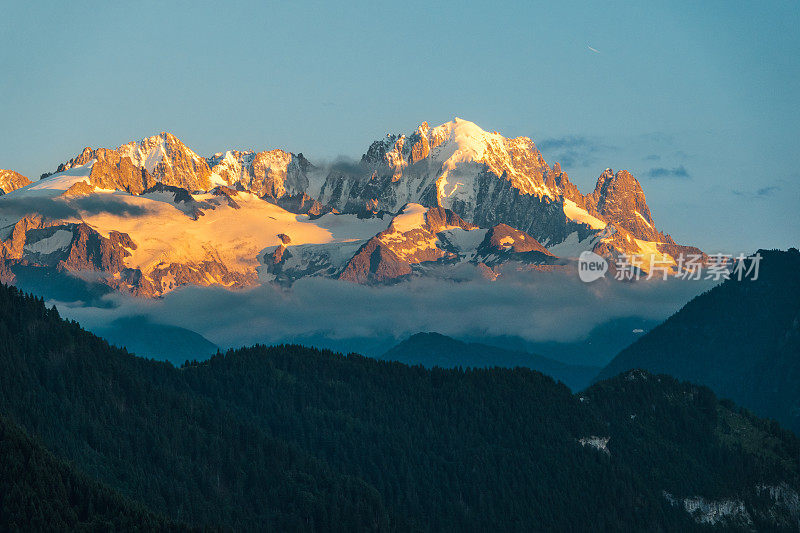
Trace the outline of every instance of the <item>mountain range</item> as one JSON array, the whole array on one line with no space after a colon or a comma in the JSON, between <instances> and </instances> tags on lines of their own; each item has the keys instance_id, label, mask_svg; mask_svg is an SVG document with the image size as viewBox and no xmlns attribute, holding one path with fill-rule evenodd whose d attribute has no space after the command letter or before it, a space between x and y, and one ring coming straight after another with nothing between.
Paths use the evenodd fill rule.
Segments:
<instances>
[{"instance_id":1,"label":"mountain range","mask_svg":"<svg viewBox=\"0 0 800 533\"><path fill-rule=\"evenodd\" d=\"M651 261L659 261L676 271L678 254L703 253L696 248L676 244L669 235L657 229L640 184L628 171L603 170L592 193L582 194L557 164L548 165L531 139L523 137L513 139L485 131L473 123L458 118L434 128L424 123L410 135L390 135L371 144L359 161L316 166L303 156L278 149L262 152L231 150L201 157L168 132L110 149L88 147L36 182L7 170L0 175L0 279L13 283L19 266L70 272L123 292L147 297L160 296L185 285L214 285L234 289L265 283L289 284L306 276L323 276L359 283L392 283L416 276L435 275L459 280L466 268L493 280L507 268L541 271L566 268L582 250L591 250L612 260L622 254L643 254L642 272L652 269Z\"/></svg>"}]
</instances>

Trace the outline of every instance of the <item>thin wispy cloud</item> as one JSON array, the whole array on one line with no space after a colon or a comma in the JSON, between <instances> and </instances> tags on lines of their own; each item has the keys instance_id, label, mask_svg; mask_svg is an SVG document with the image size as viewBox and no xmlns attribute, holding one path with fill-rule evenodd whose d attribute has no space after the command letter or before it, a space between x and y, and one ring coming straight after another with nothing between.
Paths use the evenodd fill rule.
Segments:
<instances>
[{"instance_id":1,"label":"thin wispy cloud","mask_svg":"<svg viewBox=\"0 0 800 533\"><path fill-rule=\"evenodd\" d=\"M771 185L760 188L755 191L744 191L733 189L732 193L737 196L746 197L756 199L762 199L774 196L774 195L781 190L781 187L776 185Z\"/></svg>"},{"instance_id":2,"label":"thin wispy cloud","mask_svg":"<svg viewBox=\"0 0 800 533\"><path fill-rule=\"evenodd\" d=\"M605 145L596 139L590 137L579 135L568 135L560 137L546 138L537 143L539 149L545 156L546 160L554 162L560 162L563 167L588 167L594 164L598 159L599 152L612 148Z\"/></svg>"},{"instance_id":3,"label":"thin wispy cloud","mask_svg":"<svg viewBox=\"0 0 800 533\"><path fill-rule=\"evenodd\" d=\"M660 178L665 178L688 179L691 177L686 168L682 165L671 168L661 167L651 168L647 175L651 178L659 179Z\"/></svg>"}]
</instances>

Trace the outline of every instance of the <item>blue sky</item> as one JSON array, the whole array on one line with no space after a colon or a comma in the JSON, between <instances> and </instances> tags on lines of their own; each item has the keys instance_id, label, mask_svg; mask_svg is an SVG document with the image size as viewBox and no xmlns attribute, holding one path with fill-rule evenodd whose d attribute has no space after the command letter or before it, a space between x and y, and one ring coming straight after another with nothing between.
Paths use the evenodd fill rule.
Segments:
<instances>
[{"instance_id":1,"label":"blue sky","mask_svg":"<svg viewBox=\"0 0 800 533\"><path fill-rule=\"evenodd\" d=\"M485 2L305 3L270 5L260 2L13 3L4 1L0 29L0 168L12 168L32 177L52 169L85 146L114 146L165 130L170 131L203 156L227 148L285 149L306 154L312 161L362 154L371 141L389 132L410 132L422 121L438 124L458 116L509 136L532 136L549 162L559 161L585 193L605 167L630 169L642 182L657 225L681 242L696 244L708 251L750 251L759 247L787 247L800 245L800 178L798 128L800 121L800 5L796 2L601 2L512 2L495 5Z\"/></svg>"}]
</instances>

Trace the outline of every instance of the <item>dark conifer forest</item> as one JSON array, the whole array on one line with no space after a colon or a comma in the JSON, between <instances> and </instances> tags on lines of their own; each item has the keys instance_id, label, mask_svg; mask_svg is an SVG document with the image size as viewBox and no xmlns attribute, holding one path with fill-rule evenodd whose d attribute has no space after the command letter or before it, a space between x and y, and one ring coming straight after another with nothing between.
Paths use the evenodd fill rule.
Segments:
<instances>
[{"instance_id":1,"label":"dark conifer forest","mask_svg":"<svg viewBox=\"0 0 800 533\"><path fill-rule=\"evenodd\" d=\"M590 523L595 530L708 530L681 503L685 498L741 502L744 511L716 524L723 529L796 530L799 510L779 494L795 494L800 485L800 440L779 426L719 399L707 388L640 371L629 371L574 394L563 384L528 368L431 369L296 346L242 348L179 367L134 356L64 320L41 300L5 286L0 287L0 511L0 529L165 529L191 527L278 531L583 530Z\"/></svg>"},{"instance_id":2,"label":"dark conifer forest","mask_svg":"<svg viewBox=\"0 0 800 533\"><path fill-rule=\"evenodd\" d=\"M738 280L735 276L689 302L677 313L620 353L600 374L600 378L607 378L633 368L641 368L707 385L724 397L729 398L761 415L773 418L796 432L800 432L800 276L800 251L791 247L788 251L760 250L762 258L757 279Z\"/></svg>"}]
</instances>

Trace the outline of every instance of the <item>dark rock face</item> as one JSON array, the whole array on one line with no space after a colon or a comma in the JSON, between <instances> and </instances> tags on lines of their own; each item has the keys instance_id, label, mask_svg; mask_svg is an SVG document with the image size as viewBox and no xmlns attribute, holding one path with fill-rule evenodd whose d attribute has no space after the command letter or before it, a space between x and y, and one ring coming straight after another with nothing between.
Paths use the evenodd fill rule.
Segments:
<instances>
[{"instance_id":1,"label":"dark rock face","mask_svg":"<svg viewBox=\"0 0 800 533\"><path fill-rule=\"evenodd\" d=\"M614 174L613 170L608 169L598 178L594 192L585 197L586 205L589 211L596 216L628 231L635 237L643 240L660 242L665 240L665 236L656 230L644 193L638 180L625 170L621 170Z\"/></svg>"},{"instance_id":2,"label":"dark rock face","mask_svg":"<svg viewBox=\"0 0 800 533\"><path fill-rule=\"evenodd\" d=\"M214 210L223 202L238 205L230 196L236 192L226 188L226 194L215 194L219 198L207 200L196 200L189 190L186 189L157 182L156 184L142 192L141 195L152 199L167 200L172 203L178 209L194 220L198 220L200 216L204 216L206 210Z\"/></svg>"},{"instance_id":3,"label":"dark rock face","mask_svg":"<svg viewBox=\"0 0 800 533\"><path fill-rule=\"evenodd\" d=\"M357 214L361 213L396 212L405 204L409 202L416 202L428 207L437 206L435 185L429 185L420 193L408 194L404 188L406 184L401 181L397 181L391 173L384 174L370 173L368 168L362 165L365 175L356 175L336 172L328 176L320 191L319 201L334 208L340 212ZM417 202L416 196L420 196L426 200ZM384 167L383 172L389 172Z\"/></svg>"},{"instance_id":4,"label":"dark rock face","mask_svg":"<svg viewBox=\"0 0 800 533\"><path fill-rule=\"evenodd\" d=\"M548 188L560 190L564 198L571 200L577 204L580 208L585 208L584 195L578 189L569 179L567 173L562 171L560 164L557 162L553 164L552 170L547 171L545 177L545 183Z\"/></svg>"},{"instance_id":5,"label":"dark rock face","mask_svg":"<svg viewBox=\"0 0 800 533\"><path fill-rule=\"evenodd\" d=\"M375 236L363 245L348 263L344 270L340 275L339 279L365 284L378 283L394 280L410 275L412 271L411 266L406 262L402 260L387 246Z\"/></svg>"},{"instance_id":6,"label":"dark rock face","mask_svg":"<svg viewBox=\"0 0 800 533\"><path fill-rule=\"evenodd\" d=\"M78 271L96 271L111 275L125 269L124 258L130 255L129 249L137 248L126 233L111 232L107 239L85 223L48 223L39 216L22 218L15 226L9 239L2 243L3 256L6 266L21 263L37 266L53 267L61 270Z\"/></svg>"},{"instance_id":7,"label":"dark rock face","mask_svg":"<svg viewBox=\"0 0 800 533\"><path fill-rule=\"evenodd\" d=\"M156 184L156 180L145 168L135 166L130 158L121 156L114 151L99 149L94 152L96 161L92 166L90 173L90 184L98 188L124 190L134 194L140 194Z\"/></svg>"},{"instance_id":8,"label":"dark rock face","mask_svg":"<svg viewBox=\"0 0 800 533\"><path fill-rule=\"evenodd\" d=\"M465 221L453 211L440 207L430 207L425 214L425 220L427 225L431 232L437 233L449 227L458 227L466 230L477 229L475 225Z\"/></svg>"},{"instance_id":9,"label":"dark rock face","mask_svg":"<svg viewBox=\"0 0 800 533\"><path fill-rule=\"evenodd\" d=\"M0 260L0 283L11 285L15 283L16 277L14 273L9 269L4 260Z\"/></svg>"},{"instance_id":10,"label":"dark rock face","mask_svg":"<svg viewBox=\"0 0 800 533\"><path fill-rule=\"evenodd\" d=\"M530 235L504 224L498 224L486 232L486 236L478 247L472 262L481 264L486 267L491 269L509 262L514 262L537 266L556 265L560 259L553 255L534 238Z\"/></svg>"},{"instance_id":11,"label":"dark rock face","mask_svg":"<svg viewBox=\"0 0 800 533\"><path fill-rule=\"evenodd\" d=\"M178 203L182 202L186 203L190 203L194 201L189 190L180 187L168 185L159 182L151 186L140 194L157 193L167 193L173 195L174 202Z\"/></svg>"},{"instance_id":12,"label":"dark rock face","mask_svg":"<svg viewBox=\"0 0 800 533\"><path fill-rule=\"evenodd\" d=\"M213 195L225 200L229 206L235 209L240 209L239 205L234 198L238 195L238 191L229 187L222 186L218 186L210 191Z\"/></svg>"},{"instance_id":13,"label":"dark rock face","mask_svg":"<svg viewBox=\"0 0 800 533\"><path fill-rule=\"evenodd\" d=\"M298 193L294 195L285 195L272 200L275 204L290 212L298 214L307 214L314 217L320 216L336 210L322 204L304 193ZM268 197L263 198L269 201L272 199Z\"/></svg>"},{"instance_id":14,"label":"dark rock face","mask_svg":"<svg viewBox=\"0 0 800 533\"><path fill-rule=\"evenodd\" d=\"M0 251L3 259L10 259L14 260L21 259L26 241L26 235L29 230L43 228L49 225L41 215L28 215L19 220L14 226L9 237L4 241L0 247Z\"/></svg>"},{"instance_id":15,"label":"dark rock face","mask_svg":"<svg viewBox=\"0 0 800 533\"><path fill-rule=\"evenodd\" d=\"M546 197L524 194L514 187L507 181L500 180L488 171L478 176L477 204L473 222L482 227L491 227L502 223L528 233L538 240L550 244L561 242L571 233L577 231L587 231L580 225L568 220L563 211L563 203ZM466 210L466 206L455 202L452 209L457 212Z\"/></svg>"},{"instance_id":16,"label":"dark rock face","mask_svg":"<svg viewBox=\"0 0 800 533\"><path fill-rule=\"evenodd\" d=\"M125 248L136 249L135 245L126 233L111 232L108 238L103 237L84 222L73 227L73 239L68 248L68 253L63 260L63 267L71 271L90 270L112 273L117 272L125 268L123 259L131 254Z\"/></svg>"},{"instance_id":17,"label":"dark rock face","mask_svg":"<svg viewBox=\"0 0 800 533\"><path fill-rule=\"evenodd\" d=\"M552 257L552 254L535 239L531 235L511 227L505 224L499 224L488 231L484 240L478 249L480 253L489 253L493 251L497 252L506 250L510 250L516 253L521 253L535 251Z\"/></svg>"},{"instance_id":18,"label":"dark rock face","mask_svg":"<svg viewBox=\"0 0 800 533\"><path fill-rule=\"evenodd\" d=\"M183 263L174 263L159 265L144 278L138 269L134 270L137 274L132 282L130 278L124 281L129 287L120 286L140 296L158 296L183 285L209 285L209 277L217 284L230 288L239 289L252 286L257 282L257 276L255 272L242 273L230 271L225 264L216 257L211 256L201 262Z\"/></svg>"}]
</instances>

